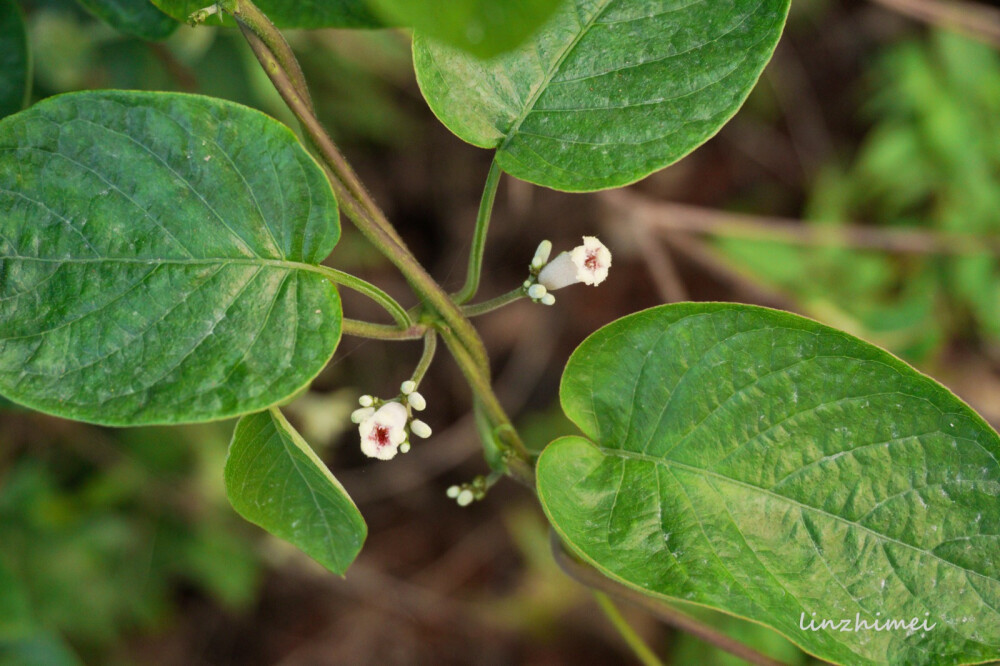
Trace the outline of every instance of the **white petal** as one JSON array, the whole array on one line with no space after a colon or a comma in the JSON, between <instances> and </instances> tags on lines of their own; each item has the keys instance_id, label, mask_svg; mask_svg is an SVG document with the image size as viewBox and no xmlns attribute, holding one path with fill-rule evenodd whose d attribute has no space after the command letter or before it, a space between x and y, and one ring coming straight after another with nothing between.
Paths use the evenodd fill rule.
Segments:
<instances>
[{"instance_id":1,"label":"white petal","mask_svg":"<svg viewBox=\"0 0 1000 666\"><path fill-rule=\"evenodd\" d=\"M538 276L539 284L543 285L547 291L553 291L576 283L580 280L577 276L578 270L569 252L562 252L542 269Z\"/></svg>"},{"instance_id":2,"label":"white petal","mask_svg":"<svg viewBox=\"0 0 1000 666\"><path fill-rule=\"evenodd\" d=\"M607 278L611 262L611 252L596 237L588 236L583 238L584 244L574 248L571 254L572 261L577 270L576 276L577 280L591 286L597 286Z\"/></svg>"},{"instance_id":3,"label":"white petal","mask_svg":"<svg viewBox=\"0 0 1000 666\"><path fill-rule=\"evenodd\" d=\"M405 426L408 416L406 408L398 402L393 401L385 404L377 410L374 416L379 422L394 428L401 428Z\"/></svg>"}]
</instances>

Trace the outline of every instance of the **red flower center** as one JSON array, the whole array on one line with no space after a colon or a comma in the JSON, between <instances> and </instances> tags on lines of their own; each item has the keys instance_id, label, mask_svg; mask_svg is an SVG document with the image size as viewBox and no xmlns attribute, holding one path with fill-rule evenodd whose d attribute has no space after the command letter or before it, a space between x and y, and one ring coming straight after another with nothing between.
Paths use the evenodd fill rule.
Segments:
<instances>
[{"instance_id":1,"label":"red flower center","mask_svg":"<svg viewBox=\"0 0 1000 666\"><path fill-rule=\"evenodd\" d=\"M373 430L371 437L379 447L388 446L390 443L390 431L389 427L381 425L376 425Z\"/></svg>"},{"instance_id":2,"label":"red flower center","mask_svg":"<svg viewBox=\"0 0 1000 666\"><path fill-rule=\"evenodd\" d=\"M588 270L592 271L596 271L599 266L598 251L592 251L588 252L585 260L584 265Z\"/></svg>"}]
</instances>

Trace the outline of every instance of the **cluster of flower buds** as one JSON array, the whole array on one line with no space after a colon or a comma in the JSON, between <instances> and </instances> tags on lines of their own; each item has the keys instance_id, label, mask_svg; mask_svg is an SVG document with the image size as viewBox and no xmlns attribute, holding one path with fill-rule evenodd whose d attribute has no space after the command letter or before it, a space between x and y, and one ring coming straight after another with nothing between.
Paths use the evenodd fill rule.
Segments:
<instances>
[{"instance_id":1,"label":"cluster of flower buds","mask_svg":"<svg viewBox=\"0 0 1000 666\"><path fill-rule=\"evenodd\" d=\"M551 261L549 259L552 249L552 243L547 240L542 241L538 247L529 268L530 275L523 285L527 294L534 302L552 306L556 299L550 292L580 282L592 286L597 286L607 278L612 260L610 251L594 236L584 236L582 244L569 251L564 251Z\"/></svg>"},{"instance_id":2,"label":"cluster of flower buds","mask_svg":"<svg viewBox=\"0 0 1000 666\"><path fill-rule=\"evenodd\" d=\"M458 505L464 507L469 505L474 501L480 501L485 498L487 490L491 484L489 479L478 476L470 482L459 485L453 485L447 489L447 496L455 500Z\"/></svg>"},{"instance_id":3,"label":"cluster of flower buds","mask_svg":"<svg viewBox=\"0 0 1000 666\"><path fill-rule=\"evenodd\" d=\"M416 384L412 381L405 381L401 386L401 395L395 399L383 401L370 395L364 395L358 400L361 407L352 413L351 421L359 425L362 452L367 456L383 460L393 459L398 452L407 453L410 449L409 434L422 438L429 438L432 433L431 428L424 422L413 417L412 411L422 411L427 406L424 397L416 391Z\"/></svg>"}]
</instances>

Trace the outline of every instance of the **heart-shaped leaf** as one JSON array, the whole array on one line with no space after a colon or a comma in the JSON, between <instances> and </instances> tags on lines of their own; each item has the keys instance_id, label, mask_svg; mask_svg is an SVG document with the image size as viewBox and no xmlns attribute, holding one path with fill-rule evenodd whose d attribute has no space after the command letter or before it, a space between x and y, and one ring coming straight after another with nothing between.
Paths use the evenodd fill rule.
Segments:
<instances>
[{"instance_id":1,"label":"heart-shaped leaf","mask_svg":"<svg viewBox=\"0 0 1000 666\"><path fill-rule=\"evenodd\" d=\"M296 1L282 0L256 0L255 4L280 28L302 28L307 29L332 27L349 28L371 28L382 27L382 23L374 15L368 6L366 0L322 0ZM180 21L186 21L191 14L214 3L203 0L151 0L154 4L167 14ZM222 19L225 25L235 26L235 20L227 16ZM220 14L210 18L208 23L217 25L220 21Z\"/></svg>"},{"instance_id":2,"label":"heart-shaped leaf","mask_svg":"<svg viewBox=\"0 0 1000 666\"><path fill-rule=\"evenodd\" d=\"M340 337L341 308L337 292L317 266L331 251L340 236L337 208L328 180L288 128L258 112L220 100L191 95L107 91L70 94L53 98L0 122L0 394L29 407L68 418L112 425L191 422L231 417L273 406L310 382L331 357Z\"/></svg>"},{"instance_id":3,"label":"heart-shaped leaf","mask_svg":"<svg viewBox=\"0 0 1000 666\"><path fill-rule=\"evenodd\" d=\"M23 17L15 0L0 0L0 118L18 112L25 106L30 90L30 58L26 30Z\"/></svg>"},{"instance_id":4,"label":"heart-shaped leaf","mask_svg":"<svg viewBox=\"0 0 1000 666\"><path fill-rule=\"evenodd\" d=\"M226 491L231 504L240 515L278 537L292 543L332 572L342 575L357 556L367 535L367 527L359 511L341 485L303 439L291 426L277 408L246 416L237 423L225 468Z\"/></svg>"},{"instance_id":5,"label":"heart-shaped leaf","mask_svg":"<svg viewBox=\"0 0 1000 666\"><path fill-rule=\"evenodd\" d=\"M409 26L429 37L442 41L480 58L492 57L516 47L526 40L543 22L547 20L564 0L451 0L444 2L437 0L369 0L373 8L393 24Z\"/></svg>"},{"instance_id":6,"label":"heart-shaped leaf","mask_svg":"<svg viewBox=\"0 0 1000 666\"><path fill-rule=\"evenodd\" d=\"M524 180L558 189L584 192L629 184L680 159L717 132L744 102L776 46L788 10L789 0L729 0L709 3L672 0L568 0L526 44L510 53L485 62L417 34L414 43L414 60L419 84L434 113L459 137L477 146L497 149L497 161L506 172Z\"/></svg>"},{"instance_id":7,"label":"heart-shaped leaf","mask_svg":"<svg viewBox=\"0 0 1000 666\"><path fill-rule=\"evenodd\" d=\"M844 664L934 665L976 663L1000 657L1000 436L948 390L884 351L844 333L788 313L733 304L678 304L651 309L619 320L589 337L570 358L561 383L562 408L587 436L557 439L541 454L537 470L538 492L548 517L569 548L610 577L650 594L703 604L771 626L817 657ZM884 628L889 620L906 622L906 628ZM836 624L813 631L825 620ZM882 628L865 630L859 621Z\"/></svg>"},{"instance_id":8,"label":"heart-shaped leaf","mask_svg":"<svg viewBox=\"0 0 1000 666\"><path fill-rule=\"evenodd\" d=\"M121 32L150 41L157 41L165 39L171 35L178 26L177 21L163 13L147 0L78 0L79 3L91 13Z\"/></svg>"}]
</instances>

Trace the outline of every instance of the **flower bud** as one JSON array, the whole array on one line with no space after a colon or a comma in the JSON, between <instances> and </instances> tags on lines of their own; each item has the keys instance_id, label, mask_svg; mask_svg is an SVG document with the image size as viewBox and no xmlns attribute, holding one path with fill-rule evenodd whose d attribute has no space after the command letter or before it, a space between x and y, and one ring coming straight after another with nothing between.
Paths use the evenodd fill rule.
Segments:
<instances>
[{"instance_id":1,"label":"flower bud","mask_svg":"<svg viewBox=\"0 0 1000 666\"><path fill-rule=\"evenodd\" d=\"M418 392L415 391L406 396L407 403L415 410L422 411L426 408L426 399Z\"/></svg>"},{"instance_id":2,"label":"flower bud","mask_svg":"<svg viewBox=\"0 0 1000 666\"><path fill-rule=\"evenodd\" d=\"M371 417L375 413L375 409L371 406L360 408L352 412L351 417L351 421L354 423L359 424Z\"/></svg>"},{"instance_id":3,"label":"flower bud","mask_svg":"<svg viewBox=\"0 0 1000 666\"><path fill-rule=\"evenodd\" d=\"M537 270L543 267L548 262L552 249L552 243L548 240L543 240L537 248L531 263L531 268Z\"/></svg>"},{"instance_id":4,"label":"flower bud","mask_svg":"<svg viewBox=\"0 0 1000 666\"><path fill-rule=\"evenodd\" d=\"M407 380L402 383L400 389L402 394L407 395L413 393L416 389L416 383L411 380Z\"/></svg>"},{"instance_id":5,"label":"flower bud","mask_svg":"<svg viewBox=\"0 0 1000 666\"><path fill-rule=\"evenodd\" d=\"M432 432L431 428L425 423L415 418L410 424L410 429L413 434L424 439L431 437Z\"/></svg>"},{"instance_id":6,"label":"flower bud","mask_svg":"<svg viewBox=\"0 0 1000 666\"><path fill-rule=\"evenodd\" d=\"M457 498L459 494L461 489L456 485L452 485L447 489L446 493L447 497L453 499Z\"/></svg>"},{"instance_id":7,"label":"flower bud","mask_svg":"<svg viewBox=\"0 0 1000 666\"><path fill-rule=\"evenodd\" d=\"M546 295L547 291L546 287L540 284L533 284L528 290L528 295L531 299L538 300L542 298Z\"/></svg>"},{"instance_id":8,"label":"flower bud","mask_svg":"<svg viewBox=\"0 0 1000 666\"><path fill-rule=\"evenodd\" d=\"M471 490L467 489L462 489L458 494L456 500L457 504L462 507L467 506L474 500L474 496Z\"/></svg>"},{"instance_id":9,"label":"flower bud","mask_svg":"<svg viewBox=\"0 0 1000 666\"><path fill-rule=\"evenodd\" d=\"M554 305L556 301L555 296L547 292L540 300L543 305L550 306Z\"/></svg>"},{"instance_id":10,"label":"flower bud","mask_svg":"<svg viewBox=\"0 0 1000 666\"><path fill-rule=\"evenodd\" d=\"M371 407L374 402L373 396L369 395L362 395L359 399L359 404L363 407Z\"/></svg>"}]
</instances>

